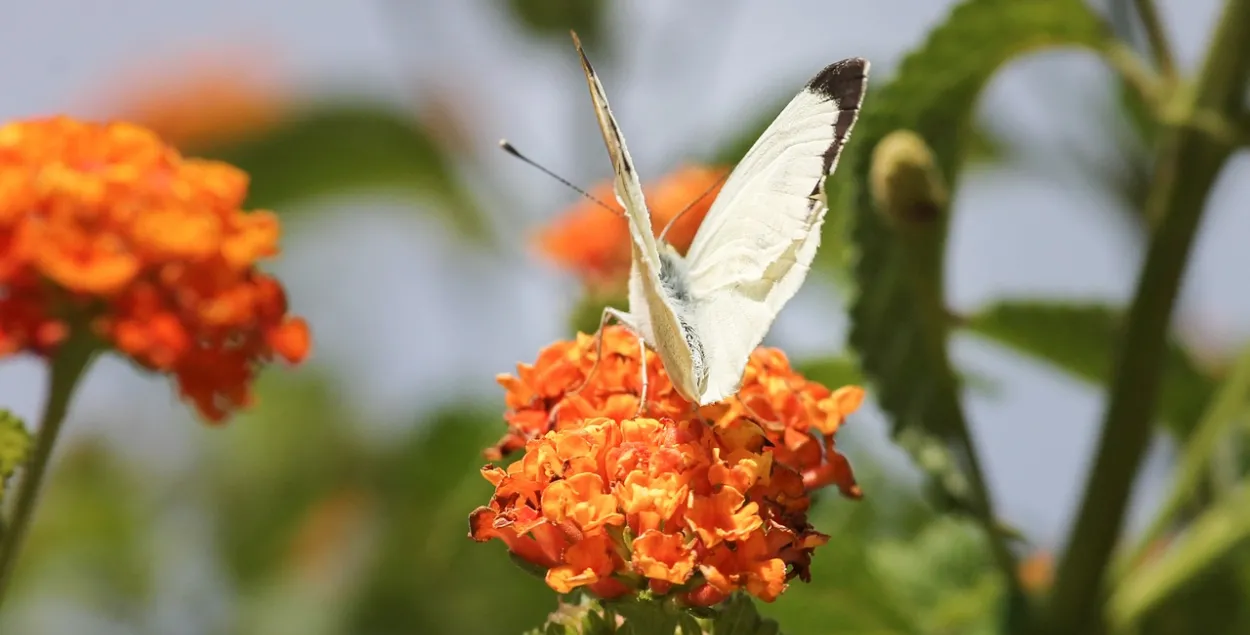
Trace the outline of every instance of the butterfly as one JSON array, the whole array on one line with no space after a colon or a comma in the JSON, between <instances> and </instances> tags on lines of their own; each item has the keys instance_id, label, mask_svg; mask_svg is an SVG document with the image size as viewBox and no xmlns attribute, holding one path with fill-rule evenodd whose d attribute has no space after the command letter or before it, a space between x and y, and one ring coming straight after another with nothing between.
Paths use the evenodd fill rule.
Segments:
<instances>
[{"instance_id":1,"label":"butterfly","mask_svg":"<svg viewBox=\"0 0 1250 635\"><path fill-rule=\"evenodd\" d=\"M706 215L684 257L665 241L656 239L638 175L603 88L576 35L572 34L612 166L616 197L625 211L631 242L631 266L628 284L628 313L608 306L602 314L599 334L610 318L617 320L657 352L677 392L697 407L721 401L737 393L751 352L760 344L780 310L803 284L817 249L827 206L824 187L855 124L867 84L869 61L853 57L826 66L792 99L731 172ZM644 364L641 402L645 402L647 383Z\"/></svg>"}]
</instances>

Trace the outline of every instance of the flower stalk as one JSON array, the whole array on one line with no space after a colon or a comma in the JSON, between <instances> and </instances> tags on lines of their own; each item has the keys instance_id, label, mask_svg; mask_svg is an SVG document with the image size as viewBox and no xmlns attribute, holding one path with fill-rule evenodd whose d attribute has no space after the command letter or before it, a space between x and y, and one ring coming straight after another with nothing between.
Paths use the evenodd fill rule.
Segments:
<instances>
[{"instance_id":1,"label":"flower stalk","mask_svg":"<svg viewBox=\"0 0 1250 635\"><path fill-rule=\"evenodd\" d=\"M39 494L49 466L53 450L66 416L71 400L80 380L99 350L98 344L86 329L74 328L70 337L58 349L49 366L49 384L47 396L32 450L20 479L12 514L0 543L0 606L6 597L16 563L37 506Z\"/></svg>"}]
</instances>

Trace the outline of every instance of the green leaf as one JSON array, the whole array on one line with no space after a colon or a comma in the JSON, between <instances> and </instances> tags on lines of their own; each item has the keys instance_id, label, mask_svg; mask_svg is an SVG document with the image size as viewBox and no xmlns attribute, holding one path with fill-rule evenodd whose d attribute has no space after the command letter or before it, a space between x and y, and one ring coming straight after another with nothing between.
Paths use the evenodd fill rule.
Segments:
<instances>
[{"instance_id":1,"label":"green leaf","mask_svg":"<svg viewBox=\"0 0 1250 635\"><path fill-rule=\"evenodd\" d=\"M288 213L300 202L317 197L356 189L383 188L410 193L442 215L443 220L466 237L481 240L487 238L488 220L468 186L457 174L449 156L415 118L386 106L363 103L324 104L295 115L268 132L210 152L213 157L233 163L251 176L248 205Z\"/></svg>"},{"instance_id":2,"label":"green leaf","mask_svg":"<svg viewBox=\"0 0 1250 635\"><path fill-rule=\"evenodd\" d=\"M970 117L981 90L999 67L1019 55L1046 47L1067 45L1100 46L1107 36L1100 21L1081 0L965 0L954 9L944 24L933 31L925 44L904 59L894 80L868 96L841 170L827 187L831 201L846 196L855 210L847 216L856 253L853 271L857 292L851 300L851 345L859 352L865 374L874 383L879 404L892 421L894 433L913 454L929 458L924 463L951 500L969 504L967 491L960 491L964 476L950 470L973 471L975 458L960 451L967 425L959 396L959 384L947 353L948 317L944 303L943 274L945 242L949 214L944 205L927 219L887 219L878 208L870 186L876 145L894 131L909 130L919 135L932 153L932 171L950 189L966 154Z\"/></svg>"},{"instance_id":3,"label":"green leaf","mask_svg":"<svg viewBox=\"0 0 1250 635\"><path fill-rule=\"evenodd\" d=\"M848 385L863 386L866 382L858 362L850 354L840 356L828 356L796 361L794 365L795 369L807 379L821 384L832 389ZM983 375L970 373L963 373L958 376L968 387L985 394L997 394L1002 387L995 378Z\"/></svg>"},{"instance_id":4,"label":"green leaf","mask_svg":"<svg viewBox=\"0 0 1250 635\"><path fill-rule=\"evenodd\" d=\"M629 635L674 635L678 625L678 613L669 611L663 601L645 596L640 598L631 598L604 602L604 607L624 618L624 622L619 630Z\"/></svg>"},{"instance_id":5,"label":"green leaf","mask_svg":"<svg viewBox=\"0 0 1250 635\"><path fill-rule=\"evenodd\" d=\"M17 468L23 464L29 455L31 443L31 438L25 427L23 420L5 409L0 409L0 479L7 487L7 482ZM4 491L0 489L0 500L3 500Z\"/></svg>"},{"instance_id":6,"label":"green leaf","mask_svg":"<svg viewBox=\"0 0 1250 635\"><path fill-rule=\"evenodd\" d=\"M795 369L807 379L818 383L831 389L851 385L863 386L864 380L858 362L849 356L828 356L807 360L802 360L794 364Z\"/></svg>"},{"instance_id":7,"label":"green leaf","mask_svg":"<svg viewBox=\"0 0 1250 635\"><path fill-rule=\"evenodd\" d=\"M681 613L678 617L678 623L681 635L703 635L703 628L695 617L689 613Z\"/></svg>"},{"instance_id":8,"label":"green leaf","mask_svg":"<svg viewBox=\"0 0 1250 635\"><path fill-rule=\"evenodd\" d=\"M747 594L740 592L733 595L718 607L715 616L712 621L712 635L771 635L779 633L779 624L773 620L762 617L758 612L755 604Z\"/></svg>"},{"instance_id":9,"label":"green leaf","mask_svg":"<svg viewBox=\"0 0 1250 635\"><path fill-rule=\"evenodd\" d=\"M965 155L966 161L980 163L996 163L1002 160L1007 151L1006 142L998 133L974 121L970 129Z\"/></svg>"},{"instance_id":10,"label":"green leaf","mask_svg":"<svg viewBox=\"0 0 1250 635\"><path fill-rule=\"evenodd\" d=\"M607 4L604 0L507 0L506 5L511 15L533 35L554 39L565 45L569 45L569 31L573 29L587 46L598 46L605 32Z\"/></svg>"},{"instance_id":11,"label":"green leaf","mask_svg":"<svg viewBox=\"0 0 1250 635\"><path fill-rule=\"evenodd\" d=\"M614 622L610 622L608 618L601 612L597 610L588 610L585 616L585 635L611 635L617 631Z\"/></svg>"},{"instance_id":12,"label":"green leaf","mask_svg":"<svg viewBox=\"0 0 1250 635\"><path fill-rule=\"evenodd\" d=\"M961 325L977 334L1051 365L1077 378L1102 386L1110 375L1115 345L1119 341L1124 311L1105 304L1076 303L1051 300L1007 300L988 305L964 320ZM1182 441L1188 438L1213 392L1213 381L1200 371L1192 358L1174 341L1168 348L1164 365L1164 389L1161 397L1160 412L1172 432Z\"/></svg>"},{"instance_id":13,"label":"green leaf","mask_svg":"<svg viewBox=\"0 0 1250 635\"><path fill-rule=\"evenodd\" d=\"M1113 593L1108 604L1109 621L1114 628L1125 628L1160 601L1189 581L1195 578L1250 538L1250 480L1241 485L1236 493L1226 498L1198 517L1175 546L1157 562L1136 571L1125 579Z\"/></svg>"}]
</instances>

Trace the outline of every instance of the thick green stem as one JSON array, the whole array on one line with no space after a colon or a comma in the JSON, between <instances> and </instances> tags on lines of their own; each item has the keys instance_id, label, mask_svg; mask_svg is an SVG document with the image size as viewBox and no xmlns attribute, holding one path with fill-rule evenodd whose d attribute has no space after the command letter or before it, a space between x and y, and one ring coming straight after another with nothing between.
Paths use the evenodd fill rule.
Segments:
<instances>
[{"instance_id":1,"label":"thick green stem","mask_svg":"<svg viewBox=\"0 0 1250 635\"><path fill-rule=\"evenodd\" d=\"M1250 346L1239 357L1232 371L1219 390L1208 404L1207 410L1187 442L1169 491L1151 523L1137 540L1136 546L1119 556L1112 573L1114 579L1122 579L1145 555L1151 547L1175 521L1185 504L1190 502L1208 471L1208 467L1246 403L1250 388Z\"/></svg>"},{"instance_id":2,"label":"thick green stem","mask_svg":"<svg viewBox=\"0 0 1250 635\"><path fill-rule=\"evenodd\" d=\"M7 524L0 545L0 605L4 601L23 542L33 516L52 452L76 386L96 353L93 343L82 338L72 337L61 346L52 360L49 370L50 379L48 393L32 452L25 465L20 480L12 515Z\"/></svg>"},{"instance_id":3,"label":"thick green stem","mask_svg":"<svg viewBox=\"0 0 1250 635\"><path fill-rule=\"evenodd\" d=\"M1064 635L1099 633L1103 630L1104 583L1109 562L1120 533L1131 489L1151 436L1161 378L1160 372L1173 305L1210 189L1233 148L1225 140L1215 139L1189 127L1169 127L1156 161L1156 172L1147 197L1147 217L1157 219L1115 361L1106 410L1092 472L1067 547L1057 571L1048 622L1051 632ZM1227 0L1197 84L1190 112L1212 111L1237 117L1250 72L1250 0Z\"/></svg>"}]
</instances>

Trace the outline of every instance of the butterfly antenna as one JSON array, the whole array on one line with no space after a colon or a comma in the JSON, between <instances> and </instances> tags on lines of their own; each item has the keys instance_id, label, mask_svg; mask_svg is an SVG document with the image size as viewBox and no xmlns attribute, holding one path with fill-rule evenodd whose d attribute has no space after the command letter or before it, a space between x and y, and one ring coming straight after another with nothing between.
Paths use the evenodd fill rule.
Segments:
<instances>
[{"instance_id":1,"label":"butterfly antenna","mask_svg":"<svg viewBox=\"0 0 1250 635\"><path fill-rule=\"evenodd\" d=\"M622 214L620 210L610 206L564 178L524 155L509 142L505 139L501 139L499 143L501 149L512 156L537 169L578 193L587 199L595 203L601 207L615 214Z\"/></svg>"},{"instance_id":2,"label":"butterfly antenna","mask_svg":"<svg viewBox=\"0 0 1250 635\"><path fill-rule=\"evenodd\" d=\"M679 219L713 191L724 183L730 173L727 169L724 174L718 179L705 191L695 199L669 221L658 236L658 240L664 240L668 232L675 223Z\"/></svg>"}]
</instances>

